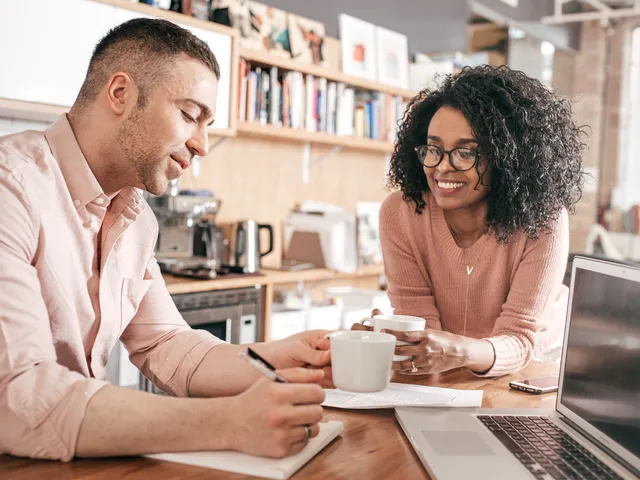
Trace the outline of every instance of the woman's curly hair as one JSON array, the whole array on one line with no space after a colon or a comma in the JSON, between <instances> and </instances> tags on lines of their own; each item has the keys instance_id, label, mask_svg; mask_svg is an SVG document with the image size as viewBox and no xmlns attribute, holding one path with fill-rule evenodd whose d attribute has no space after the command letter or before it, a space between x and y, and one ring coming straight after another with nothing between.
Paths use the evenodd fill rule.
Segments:
<instances>
[{"instance_id":1,"label":"woman's curly hair","mask_svg":"<svg viewBox=\"0 0 640 480\"><path fill-rule=\"evenodd\" d=\"M487 227L500 243L507 243L515 232L522 230L532 239L549 230L553 221L558 218L563 207L570 211L582 195L583 177L581 158L584 147L583 129L575 124L568 100L555 94L538 81L507 67L466 67L459 73L447 76L437 90L423 90L410 102L400 126L390 168L389 187L402 189L404 201L415 203L415 212L421 214L425 205L424 192L429 190L425 174L414 148L425 143L429 124L436 111L443 106L450 106L461 111L469 123L478 141L478 151L486 158L492 174L488 202Z\"/></svg>"}]
</instances>

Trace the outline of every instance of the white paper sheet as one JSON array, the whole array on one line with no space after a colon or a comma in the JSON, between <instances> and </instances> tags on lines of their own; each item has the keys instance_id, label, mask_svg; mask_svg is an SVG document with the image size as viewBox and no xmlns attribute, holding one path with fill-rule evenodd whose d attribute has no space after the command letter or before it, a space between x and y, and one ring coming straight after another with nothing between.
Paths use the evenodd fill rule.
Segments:
<instances>
[{"instance_id":1,"label":"white paper sheet","mask_svg":"<svg viewBox=\"0 0 640 480\"><path fill-rule=\"evenodd\" d=\"M326 397L322 406L345 409L373 409L392 408L405 406L410 407L480 407L482 402L483 390L458 390L409 384L391 383L384 391L372 393L357 393L336 389L325 389Z\"/></svg>"},{"instance_id":2,"label":"white paper sheet","mask_svg":"<svg viewBox=\"0 0 640 480\"><path fill-rule=\"evenodd\" d=\"M233 472L253 477L287 480L343 431L343 422L333 420L328 422L320 424L320 431L319 435L311 439L306 447L298 454L280 459L259 457L237 452L228 451L169 453L147 455L147 457L167 461L193 465L213 469ZM211 478L215 478L214 474Z\"/></svg>"}]
</instances>

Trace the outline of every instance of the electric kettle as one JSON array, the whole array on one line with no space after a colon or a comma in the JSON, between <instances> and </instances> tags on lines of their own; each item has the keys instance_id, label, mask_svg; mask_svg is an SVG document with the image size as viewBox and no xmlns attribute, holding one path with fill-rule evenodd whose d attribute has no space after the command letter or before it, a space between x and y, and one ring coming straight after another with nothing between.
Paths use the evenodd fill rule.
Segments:
<instances>
[{"instance_id":1,"label":"electric kettle","mask_svg":"<svg viewBox=\"0 0 640 480\"><path fill-rule=\"evenodd\" d=\"M249 219L233 224L229 240L230 252L229 265L239 268L245 273L257 273L261 266L261 258L273 251L274 238L272 225L266 224L259 224L254 220ZM262 251L260 239L260 230L266 230L269 234L268 249Z\"/></svg>"}]
</instances>

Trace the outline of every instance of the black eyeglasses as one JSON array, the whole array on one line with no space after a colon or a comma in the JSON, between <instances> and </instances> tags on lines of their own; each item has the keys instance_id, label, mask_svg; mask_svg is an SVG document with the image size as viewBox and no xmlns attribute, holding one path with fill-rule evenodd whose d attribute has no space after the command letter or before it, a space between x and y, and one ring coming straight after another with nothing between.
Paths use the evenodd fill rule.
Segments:
<instances>
[{"instance_id":1,"label":"black eyeglasses","mask_svg":"<svg viewBox=\"0 0 640 480\"><path fill-rule=\"evenodd\" d=\"M466 171L475 167L480 156L478 150L463 147L459 147L447 151L436 145L421 145L414 148L420 162L424 167L431 168L435 168L440 164L444 157L445 153L448 155L451 166L458 171Z\"/></svg>"}]
</instances>

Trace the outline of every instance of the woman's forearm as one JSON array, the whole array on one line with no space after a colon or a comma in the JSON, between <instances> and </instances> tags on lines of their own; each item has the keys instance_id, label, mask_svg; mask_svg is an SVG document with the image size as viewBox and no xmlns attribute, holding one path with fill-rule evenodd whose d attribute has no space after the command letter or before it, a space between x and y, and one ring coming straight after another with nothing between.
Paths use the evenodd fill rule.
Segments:
<instances>
[{"instance_id":1,"label":"woman's forearm","mask_svg":"<svg viewBox=\"0 0 640 480\"><path fill-rule=\"evenodd\" d=\"M491 369L495 361L495 352L491 343L485 339L477 339L465 337L467 345L466 344L467 368L477 373L484 373Z\"/></svg>"}]
</instances>

